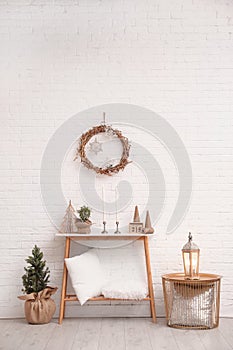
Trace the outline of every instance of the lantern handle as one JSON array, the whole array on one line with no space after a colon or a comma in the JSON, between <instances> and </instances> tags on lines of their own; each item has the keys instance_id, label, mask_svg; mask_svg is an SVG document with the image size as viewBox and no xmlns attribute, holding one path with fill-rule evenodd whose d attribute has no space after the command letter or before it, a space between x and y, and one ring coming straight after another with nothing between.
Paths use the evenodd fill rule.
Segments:
<instances>
[{"instance_id":1,"label":"lantern handle","mask_svg":"<svg viewBox=\"0 0 233 350\"><path fill-rule=\"evenodd\" d=\"M190 243L192 240L192 235L190 231L189 233L189 236L188 237Z\"/></svg>"}]
</instances>

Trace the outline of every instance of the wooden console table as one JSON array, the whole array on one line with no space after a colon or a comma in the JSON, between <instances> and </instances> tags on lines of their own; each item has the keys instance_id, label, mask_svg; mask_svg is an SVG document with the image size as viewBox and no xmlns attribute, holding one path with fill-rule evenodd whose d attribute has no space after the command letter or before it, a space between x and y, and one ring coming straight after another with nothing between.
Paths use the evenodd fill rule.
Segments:
<instances>
[{"instance_id":1,"label":"wooden console table","mask_svg":"<svg viewBox=\"0 0 233 350\"><path fill-rule=\"evenodd\" d=\"M69 258L70 252L70 244L72 240L80 241L83 240L93 240L91 241L100 240L137 240L143 241L144 245L145 258L146 264L147 275L148 285L148 296L142 300L150 301L150 305L151 315L153 322L156 322L156 316L154 296L152 277L150 261L149 247L148 240L148 236L152 236L152 234L110 234L72 234L62 233L55 236L65 237L65 249L64 258ZM78 301L76 295L67 294L67 282L68 272L64 261L62 286L60 303L59 324L61 324L65 314L65 302ZM96 297L88 299L92 301L115 300L126 300L124 299L118 299L106 298L102 296L98 296Z\"/></svg>"}]
</instances>

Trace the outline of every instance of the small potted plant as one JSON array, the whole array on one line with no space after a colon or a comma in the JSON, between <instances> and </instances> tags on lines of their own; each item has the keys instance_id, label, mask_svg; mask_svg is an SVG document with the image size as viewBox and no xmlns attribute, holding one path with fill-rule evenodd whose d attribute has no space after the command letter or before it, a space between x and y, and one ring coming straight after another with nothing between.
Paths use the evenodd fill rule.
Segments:
<instances>
[{"instance_id":1,"label":"small potted plant","mask_svg":"<svg viewBox=\"0 0 233 350\"><path fill-rule=\"evenodd\" d=\"M82 206L77 212L76 216L77 216L76 224L78 231L78 233L83 234L87 234L91 232L90 226L91 228L92 223L89 219L91 214L91 209L86 206Z\"/></svg>"},{"instance_id":2,"label":"small potted plant","mask_svg":"<svg viewBox=\"0 0 233 350\"><path fill-rule=\"evenodd\" d=\"M50 272L48 267L46 267L46 262L43 258L43 252L35 245L32 251L32 255L25 259L28 265L27 267L24 267L25 273L22 277L23 285L24 288L21 290L26 294L18 297L18 298L25 301L25 306L24 310L27 321L31 324L42 324L49 323L55 313L56 307L55 303L53 299L51 299L51 295L57 291L57 288L53 288L48 286L50 276Z\"/></svg>"}]
</instances>

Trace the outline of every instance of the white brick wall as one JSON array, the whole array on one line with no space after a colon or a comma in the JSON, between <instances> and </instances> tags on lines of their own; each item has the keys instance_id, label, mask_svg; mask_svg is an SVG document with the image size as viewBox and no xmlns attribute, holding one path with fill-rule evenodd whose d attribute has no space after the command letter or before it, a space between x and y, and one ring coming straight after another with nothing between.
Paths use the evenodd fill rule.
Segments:
<instances>
[{"instance_id":1,"label":"white brick wall","mask_svg":"<svg viewBox=\"0 0 233 350\"><path fill-rule=\"evenodd\" d=\"M16 317L23 315L23 304L15 298L20 292L25 257L30 253L32 246L36 243L43 249L51 272L51 283L60 287L62 270L63 241L54 237L55 231L42 206L39 183L40 163L48 140L58 127L71 116L82 110L95 105L114 102L123 102L136 104L150 108L165 118L178 132L189 152L193 168L194 188L191 207L184 221L174 234L169 236L165 234L166 224L172 208L168 200L163 215L157 225L157 236L151 245L152 264L154 277L157 309L159 315L163 315L163 305L160 275L167 272L182 270L180 250L190 229L195 233L195 240L201 248L201 267L203 271L223 274L221 298L221 315L233 317L232 287L233 248L232 227L233 195L233 140L233 113L233 3L225 0L149 0L145 1L83 0L36 1L22 0L2 0L0 4L0 34L1 46L0 63L1 71L0 88L1 136L0 171L1 243L0 262L1 270L0 285L0 317ZM170 175L165 173L166 184L171 191L175 183ZM136 245L128 248L135 255ZM172 199L172 194L168 192L168 199ZM106 307L106 312L113 313L110 309ZM160 161L165 162L165 154ZM56 298L58 306L59 293Z\"/></svg>"}]
</instances>

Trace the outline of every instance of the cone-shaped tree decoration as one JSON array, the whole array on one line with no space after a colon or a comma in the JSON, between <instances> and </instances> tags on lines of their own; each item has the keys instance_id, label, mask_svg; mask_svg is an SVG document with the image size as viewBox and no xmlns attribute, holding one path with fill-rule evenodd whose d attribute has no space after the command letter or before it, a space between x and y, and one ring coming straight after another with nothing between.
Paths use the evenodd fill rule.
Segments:
<instances>
[{"instance_id":1,"label":"cone-shaped tree decoration","mask_svg":"<svg viewBox=\"0 0 233 350\"><path fill-rule=\"evenodd\" d=\"M59 232L64 233L72 233L77 232L77 229L75 223L77 219L74 213L75 211L75 210L71 203L71 199L69 202L69 206L67 207L66 212L61 225Z\"/></svg>"},{"instance_id":2,"label":"cone-shaped tree decoration","mask_svg":"<svg viewBox=\"0 0 233 350\"><path fill-rule=\"evenodd\" d=\"M151 225L151 221L149 212L147 209L145 224L144 232L147 233L153 233L154 231L154 230Z\"/></svg>"},{"instance_id":3,"label":"cone-shaped tree decoration","mask_svg":"<svg viewBox=\"0 0 233 350\"><path fill-rule=\"evenodd\" d=\"M146 213L145 228L151 228L151 221L149 212L148 209Z\"/></svg>"},{"instance_id":4,"label":"cone-shaped tree decoration","mask_svg":"<svg viewBox=\"0 0 233 350\"><path fill-rule=\"evenodd\" d=\"M134 217L133 222L140 222L140 218L139 213L138 206L135 206Z\"/></svg>"}]
</instances>

